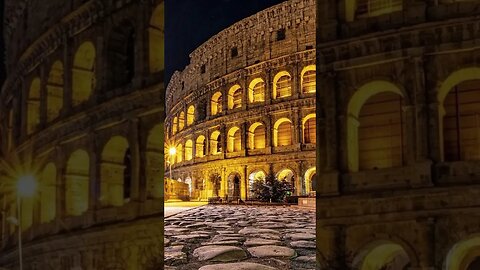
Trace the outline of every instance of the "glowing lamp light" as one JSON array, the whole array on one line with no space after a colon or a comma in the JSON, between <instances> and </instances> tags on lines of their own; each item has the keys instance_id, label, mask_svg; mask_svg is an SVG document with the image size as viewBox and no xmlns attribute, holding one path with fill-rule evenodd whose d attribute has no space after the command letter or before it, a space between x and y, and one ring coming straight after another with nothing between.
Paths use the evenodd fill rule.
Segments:
<instances>
[{"instance_id":1,"label":"glowing lamp light","mask_svg":"<svg viewBox=\"0 0 480 270\"><path fill-rule=\"evenodd\" d=\"M176 154L176 148L175 147L171 147L169 150L169 154L172 156Z\"/></svg>"},{"instance_id":2,"label":"glowing lamp light","mask_svg":"<svg viewBox=\"0 0 480 270\"><path fill-rule=\"evenodd\" d=\"M36 191L37 187L37 183L33 175L24 175L19 178L17 182L17 191L19 196L22 197L29 197L33 196Z\"/></svg>"}]
</instances>

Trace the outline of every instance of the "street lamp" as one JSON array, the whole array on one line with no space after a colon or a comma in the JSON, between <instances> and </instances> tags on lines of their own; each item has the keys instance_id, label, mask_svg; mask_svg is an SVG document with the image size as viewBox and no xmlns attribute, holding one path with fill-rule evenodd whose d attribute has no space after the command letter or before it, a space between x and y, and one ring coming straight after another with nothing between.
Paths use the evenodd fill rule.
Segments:
<instances>
[{"instance_id":1,"label":"street lamp","mask_svg":"<svg viewBox=\"0 0 480 270\"><path fill-rule=\"evenodd\" d=\"M19 270L23 270L22 239L22 214L21 210L22 198L32 197L35 193L37 189L37 183L33 175L25 175L18 178L16 188L16 196L17 210L18 236L19 258Z\"/></svg>"},{"instance_id":2,"label":"street lamp","mask_svg":"<svg viewBox=\"0 0 480 270\"><path fill-rule=\"evenodd\" d=\"M169 148L169 153L170 159L173 159L176 153L176 148L172 146L172 147ZM172 172L171 168L173 161L174 160L170 160L169 164L170 178L170 179L174 179L172 177Z\"/></svg>"}]
</instances>

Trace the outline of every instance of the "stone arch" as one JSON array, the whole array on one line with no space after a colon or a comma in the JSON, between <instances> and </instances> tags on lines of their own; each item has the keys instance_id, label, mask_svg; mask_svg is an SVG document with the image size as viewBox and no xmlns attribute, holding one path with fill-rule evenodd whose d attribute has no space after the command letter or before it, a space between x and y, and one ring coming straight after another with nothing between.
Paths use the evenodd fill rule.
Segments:
<instances>
[{"instance_id":1,"label":"stone arch","mask_svg":"<svg viewBox=\"0 0 480 270\"><path fill-rule=\"evenodd\" d=\"M216 115L222 112L223 101L222 100L222 94L221 92L217 92L213 94L211 100L211 115Z\"/></svg>"},{"instance_id":2,"label":"stone arch","mask_svg":"<svg viewBox=\"0 0 480 270\"><path fill-rule=\"evenodd\" d=\"M121 206L130 200L131 196L132 183L131 170L132 166L131 161L131 154L129 144L126 138L119 136L115 136L110 138L103 148L101 156L100 175L101 182L100 193L100 200L103 205L114 206Z\"/></svg>"},{"instance_id":3,"label":"stone arch","mask_svg":"<svg viewBox=\"0 0 480 270\"><path fill-rule=\"evenodd\" d=\"M52 66L49 73L47 84L46 89L47 87L47 97L46 101L47 113L47 121L51 121L58 117L63 106L64 88L64 69L63 65L61 61L55 61Z\"/></svg>"},{"instance_id":4,"label":"stone arch","mask_svg":"<svg viewBox=\"0 0 480 270\"><path fill-rule=\"evenodd\" d=\"M178 129L178 123L179 121L177 116L176 115L173 119L172 130L172 135L175 135L177 133Z\"/></svg>"},{"instance_id":5,"label":"stone arch","mask_svg":"<svg viewBox=\"0 0 480 270\"><path fill-rule=\"evenodd\" d=\"M194 105L190 105L187 110L187 126L189 126L193 124L195 120L195 109Z\"/></svg>"},{"instance_id":6,"label":"stone arch","mask_svg":"<svg viewBox=\"0 0 480 270\"><path fill-rule=\"evenodd\" d=\"M377 16L403 10L403 0L390 0L388 3L371 0L345 0L345 14L347 22L351 22L358 18L365 18Z\"/></svg>"},{"instance_id":7,"label":"stone arch","mask_svg":"<svg viewBox=\"0 0 480 270\"><path fill-rule=\"evenodd\" d=\"M41 173L40 186L40 223L46 223L50 222L54 220L56 215L56 206L57 174L57 169L54 163L50 161L43 169Z\"/></svg>"},{"instance_id":8,"label":"stone arch","mask_svg":"<svg viewBox=\"0 0 480 270\"><path fill-rule=\"evenodd\" d=\"M241 175L237 172L233 172L231 173L230 173L227 179L227 190L228 198L231 200L236 200L240 199L241 195Z\"/></svg>"},{"instance_id":9,"label":"stone arch","mask_svg":"<svg viewBox=\"0 0 480 270\"><path fill-rule=\"evenodd\" d=\"M286 167L281 168L283 169L278 170L276 174L275 173L276 178L278 181L282 181L284 180L289 183L291 184L292 190L292 194L295 193L296 187L296 175L294 170L290 168Z\"/></svg>"},{"instance_id":10,"label":"stone arch","mask_svg":"<svg viewBox=\"0 0 480 270\"><path fill-rule=\"evenodd\" d=\"M148 29L149 33L149 67L151 73L155 73L164 70L164 9L164 0L159 5L155 7L150 20L150 25Z\"/></svg>"},{"instance_id":11,"label":"stone arch","mask_svg":"<svg viewBox=\"0 0 480 270\"><path fill-rule=\"evenodd\" d=\"M351 98L348 104L347 113L348 118L347 121L347 145L348 167L350 171L354 172L358 171L360 166L359 157L360 156L359 149L359 127L360 125L359 118L361 110L369 99L375 96L382 98L379 95L386 93L392 93L400 96L400 100L402 103L406 96L400 88L391 82L379 80L381 81L374 81L367 83L358 89ZM399 105L399 110L403 105L403 103ZM400 137L404 131L400 130ZM401 145L399 149L403 150L403 145ZM394 123L397 128L399 123ZM400 124L401 129L404 124Z\"/></svg>"},{"instance_id":12,"label":"stone arch","mask_svg":"<svg viewBox=\"0 0 480 270\"><path fill-rule=\"evenodd\" d=\"M406 269L411 266L415 258L406 250L404 245L388 240L379 240L370 243L360 250L354 258L352 265L355 269L364 270L373 270L384 269L401 270Z\"/></svg>"},{"instance_id":13,"label":"stone arch","mask_svg":"<svg viewBox=\"0 0 480 270\"><path fill-rule=\"evenodd\" d=\"M302 125L303 143L308 144L308 143L315 144L316 144L316 113L311 113L313 114L309 114L302 119Z\"/></svg>"},{"instance_id":14,"label":"stone arch","mask_svg":"<svg viewBox=\"0 0 480 270\"><path fill-rule=\"evenodd\" d=\"M266 147L266 129L264 124L260 122L256 122L251 125L248 130L249 148L253 150L254 149L262 149Z\"/></svg>"},{"instance_id":15,"label":"stone arch","mask_svg":"<svg viewBox=\"0 0 480 270\"><path fill-rule=\"evenodd\" d=\"M188 161L192 160L193 158L193 141L190 139L186 141L185 146L185 160Z\"/></svg>"},{"instance_id":16,"label":"stone arch","mask_svg":"<svg viewBox=\"0 0 480 270\"><path fill-rule=\"evenodd\" d=\"M273 136L273 143L274 147L291 145L293 144L292 131L292 122L290 119L286 118L280 118L280 119L276 121L274 125Z\"/></svg>"},{"instance_id":17,"label":"stone arch","mask_svg":"<svg viewBox=\"0 0 480 270\"><path fill-rule=\"evenodd\" d=\"M312 167L308 169L307 169L305 173L304 179L305 183L305 191L308 195L311 191L315 191L316 189L316 167Z\"/></svg>"},{"instance_id":18,"label":"stone arch","mask_svg":"<svg viewBox=\"0 0 480 270\"><path fill-rule=\"evenodd\" d=\"M253 185L255 181L265 181L266 177L266 173L264 170L260 169L255 169L257 170L253 170L249 175L248 182L249 193L248 191L248 198L253 198L253 194L252 189L253 191Z\"/></svg>"},{"instance_id":19,"label":"stone arch","mask_svg":"<svg viewBox=\"0 0 480 270\"><path fill-rule=\"evenodd\" d=\"M228 109L233 109L240 108L242 107L242 103L243 91L240 85L236 84L229 89L228 94Z\"/></svg>"},{"instance_id":20,"label":"stone arch","mask_svg":"<svg viewBox=\"0 0 480 270\"><path fill-rule=\"evenodd\" d=\"M184 145L180 144L178 146L177 144L176 151L176 163L179 163L183 161L183 156L184 154L183 150L183 146Z\"/></svg>"},{"instance_id":21,"label":"stone arch","mask_svg":"<svg viewBox=\"0 0 480 270\"><path fill-rule=\"evenodd\" d=\"M182 131L184 129L185 125L185 115L184 111L181 111L178 118L178 131Z\"/></svg>"},{"instance_id":22,"label":"stone arch","mask_svg":"<svg viewBox=\"0 0 480 270\"><path fill-rule=\"evenodd\" d=\"M241 143L241 130L240 128L235 126L235 127L230 128L228 132L227 149L227 151L231 153L241 151L242 148Z\"/></svg>"},{"instance_id":23,"label":"stone arch","mask_svg":"<svg viewBox=\"0 0 480 270\"><path fill-rule=\"evenodd\" d=\"M316 91L316 65L310 65L306 66L302 69L300 79L301 77L301 85L302 93L315 93Z\"/></svg>"},{"instance_id":24,"label":"stone arch","mask_svg":"<svg viewBox=\"0 0 480 270\"><path fill-rule=\"evenodd\" d=\"M480 235L476 234L469 237L465 239L460 241L452 246L448 253L444 263L443 270L474 270L479 268L473 268L473 266L477 266L480 262Z\"/></svg>"},{"instance_id":25,"label":"stone arch","mask_svg":"<svg viewBox=\"0 0 480 270\"><path fill-rule=\"evenodd\" d=\"M133 80L135 73L135 49L136 41L134 24L129 20L123 20L111 31L107 44L107 75L108 85L112 90L116 88L121 87L129 83Z\"/></svg>"},{"instance_id":26,"label":"stone arch","mask_svg":"<svg viewBox=\"0 0 480 270\"><path fill-rule=\"evenodd\" d=\"M290 73L286 71L280 71L274 76L273 83L273 91L272 93L273 99L288 97L292 95L292 79Z\"/></svg>"},{"instance_id":27,"label":"stone arch","mask_svg":"<svg viewBox=\"0 0 480 270\"><path fill-rule=\"evenodd\" d=\"M88 153L84 150L79 149L72 153L69 158L66 165L65 185L66 189L65 194L66 209L67 215L79 216L88 210L89 193L90 167L90 159Z\"/></svg>"},{"instance_id":28,"label":"stone arch","mask_svg":"<svg viewBox=\"0 0 480 270\"><path fill-rule=\"evenodd\" d=\"M196 157L200 157L200 158L205 156L206 155L206 151L205 136L201 135L197 137L196 142Z\"/></svg>"},{"instance_id":29,"label":"stone arch","mask_svg":"<svg viewBox=\"0 0 480 270\"><path fill-rule=\"evenodd\" d=\"M220 131L217 130L213 132L212 133L210 137L210 153L213 155L217 155L222 153L221 140L221 135Z\"/></svg>"},{"instance_id":30,"label":"stone arch","mask_svg":"<svg viewBox=\"0 0 480 270\"><path fill-rule=\"evenodd\" d=\"M443 161L472 160L476 160L480 159L480 152L478 148L480 145L480 138L477 131L479 128L476 118L480 115L480 68L472 67L455 71L443 81L439 87L437 98L439 105L439 126L441 157Z\"/></svg>"},{"instance_id":31,"label":"stone arch","mask_svg":"<svg viewBox=\"0 0 480 270\"><path fill-rule=\"evenodd\" d=\"M32 80L28 93L27 100L27 134L32 134L37 128L40 123L40 99L41 83L40 78L37 77Z\"/></svg>"},{"instance_id":32,"label":"stone arch","mask_svg":"<svg viewBox=\"0 0 480 270\"><path fill-rule=\"evenodd\" d=\"M73 63L72 74L72 105L76 106L88 100L92 93L95 88L96 83L95 74L95 67L96 51L94 46L92 42L88 41L81 44L78 48L75 54Z\"/></svg>"},{"instance_id":33,"label":"stone arch","mask_svg":"<svg viewBox=\"0 0 480 270\"><path fill-rule=\"evenodd\" d=\"M163 124L161 123L156 125L150 130L147 138L146 147L146 162L145 166L146 172L147 197L149 197L157 199L162 198L162 182L164 178L164 171L162 166L164 157L163 146L162 144L164 132L163 131Z\"/></svg>"},{"instance_id":34,"label":"stone arch","mask_svg":"<svg viewBox=\"0 0 480 270\"><path fill-rule=\"evenodd\" d=\"M250 103L263 102L265 101L265 83L263 79L261 78L255 78L250 82L248 90L249 101Z\"/></svg>"}]
</instances>

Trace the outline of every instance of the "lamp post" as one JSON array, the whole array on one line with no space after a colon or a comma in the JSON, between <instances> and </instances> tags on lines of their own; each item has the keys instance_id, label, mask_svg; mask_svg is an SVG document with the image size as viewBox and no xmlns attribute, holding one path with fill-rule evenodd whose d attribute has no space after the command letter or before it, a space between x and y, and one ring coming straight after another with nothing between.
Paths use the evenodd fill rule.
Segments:
<instances>
[{"instance_id":1,"label":"lamp post","mask_svg":"<svg viewBox=\"0 0 480 270\"><path fill-rule=\"evenodd\" d=\"M19 270L23 270L23 266L22 233L22 208L21 206L22 202L22 198L31 197L33 196L37 188L37 184L35 179L33 175L26 175L21 177L17 180L16 193L17 212L18 234L18 244L19 252L18 250L19 258Z\"/></svg>"},{"instance_id":2,"label":"lamp post","mask_svg":"<svg viewBox=\"0 0 480 270\"><path fill-rule=\"evenodd\" d=\"M176 148L174 147L170 147L169 151L169 155L170 159L171 159L169 163L169 167L170 179L174 179L172 177L172 172L171 167L173 162L172 157L174 160L174 157L176 153Z\"/></svg>"}]
</instances>

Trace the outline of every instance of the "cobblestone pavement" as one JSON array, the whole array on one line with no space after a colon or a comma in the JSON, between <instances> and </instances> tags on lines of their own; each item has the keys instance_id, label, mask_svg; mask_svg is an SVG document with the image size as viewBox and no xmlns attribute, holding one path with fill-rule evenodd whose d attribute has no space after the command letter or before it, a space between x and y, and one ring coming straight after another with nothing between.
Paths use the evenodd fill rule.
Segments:
<instances>
[{"instance_id":1,"label":"cobblestone pavement","mask_svg":"<svg viewBox=\"0 0 480 270\"><path fill-rule=\"evenodd\" d=\"M208 205L180 213L165 219L165 270L225 270L256 270L293 269L297 270L315 269L315 255L316 251L315 232L315 211L283 206L246 206Z\"/></svg>"}]
</instances>

